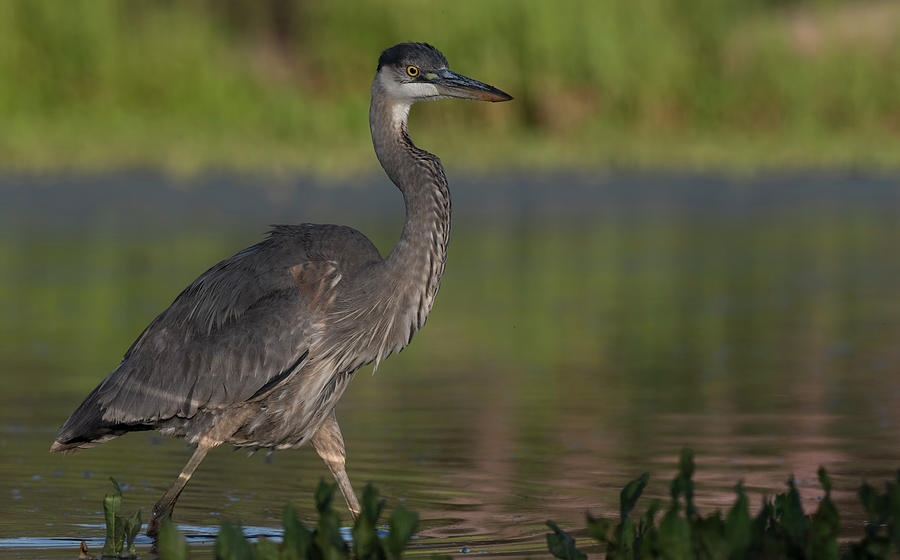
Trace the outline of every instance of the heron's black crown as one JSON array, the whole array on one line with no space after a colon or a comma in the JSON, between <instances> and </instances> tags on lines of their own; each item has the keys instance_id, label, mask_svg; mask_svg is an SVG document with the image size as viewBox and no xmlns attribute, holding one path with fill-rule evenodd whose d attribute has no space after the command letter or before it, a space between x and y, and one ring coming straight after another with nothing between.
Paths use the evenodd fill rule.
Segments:
<instances>
[{"instance_id":1,"label":"heron's black crown","mask_svg":"<svg viewBox=\"0 0 900 560\"><path fill-rule=\"evenodd\" d=\"M398 44L383 51L379 59L377 70L381 70L382 66L400 66L413 65L421 68L436 69L447 68L448 64L446 59L443 54L434 47L427 43L412 42Z\"/></svg>"}]
</instances>

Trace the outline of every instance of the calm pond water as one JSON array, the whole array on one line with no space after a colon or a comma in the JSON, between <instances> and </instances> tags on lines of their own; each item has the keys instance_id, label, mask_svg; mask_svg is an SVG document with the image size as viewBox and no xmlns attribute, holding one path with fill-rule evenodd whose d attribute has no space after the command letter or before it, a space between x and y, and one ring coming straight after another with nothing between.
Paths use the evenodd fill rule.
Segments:
<instances>
[{"instance_id":1,"label":"calm pond water","mask_svg":"<svg viewBox=\"0 0 900 560\"><path fill-rule=\"evenodd\" d=\"M863 479L880 485L900 464L900 178L846 173L802 173L744 178L676 175L451 176L456 214L447 272L432 316L409 348L381 365L376 376L361 370L337 409L349 451L348 470L358 490L372 481L389 501L419 512L422 520L414 551L544 557L545 519L554 519L586 542L583 512L617 516L619 489L645 470L653 475L645 496L665 497L682 446L697 452L697 501L704 511L731 506L733 485L742 478L756 507L794 475L810 510L821 495L815 471L822 464L832 473L844 537L859 537L865 519L854 494ZM112 475L124 485L124 511L148 510L190 457L185 444L150 433L134 433L85 452L57 457L47 452L56 430L91 388L109 372L141 329L207 266L258 240L269 223L310 221L352 224L371 236L385 253L399 233L403 210L398 193L380 177L366 182L371 189L309 180L214 176L182 182L147 172L100 176L0 177L0 558L75 557L82 538L97 552L103 536L101 505ZM178 503L175 520L202 546L222 520L238 520L260 534L277 535L283 505L290 500L308 522L312 518L314 485L329 473L311 449L253 455L221 448L208 456Z\"/></svg>"}]
</instances>

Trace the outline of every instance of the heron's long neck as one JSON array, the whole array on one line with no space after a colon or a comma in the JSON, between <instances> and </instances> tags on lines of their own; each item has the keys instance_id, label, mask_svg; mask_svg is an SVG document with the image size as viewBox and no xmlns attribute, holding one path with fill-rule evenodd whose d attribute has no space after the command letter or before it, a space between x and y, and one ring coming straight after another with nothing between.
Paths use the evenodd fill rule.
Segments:
<instances>
[{"instance_id":1,"label":"heron's long neck","mask_svg":"<svg viewBox=\"0 0 900 560\"><path fill-rule=\"evenodd\" d=\"M387 174L400 190L404 198L406 215L401 237L384 263L384 271L390 283L407 306L406 311L412 312L415 329L420 328L432 306L444 270L450 229L450 195L443 169L437 157L416 147L410 139L407 129L408 105L399 104L374 94L370 110L370 124L375 150L380 162Z\"/></svg>"}]
</instances>

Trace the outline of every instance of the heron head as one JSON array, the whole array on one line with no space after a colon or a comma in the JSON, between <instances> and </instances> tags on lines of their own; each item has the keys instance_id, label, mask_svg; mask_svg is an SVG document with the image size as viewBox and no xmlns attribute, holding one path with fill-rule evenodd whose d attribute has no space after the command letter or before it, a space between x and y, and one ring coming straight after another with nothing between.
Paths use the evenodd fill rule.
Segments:
<instances>
[{"instance_id":1,"label":"heron head","mask_svg":"<svg viewBox=\"0 0 900 560\"><path fill-rule=\"evenodd\" d=\"M402 43L385 50L380 56L374 85L381 89L383 93L399 101L410 104L421 101L449 98L458 98L496 102L512 100L511 96L499 89L449 70L447 60L441 52L427 43Z\"/></svg>"}]
</instances>

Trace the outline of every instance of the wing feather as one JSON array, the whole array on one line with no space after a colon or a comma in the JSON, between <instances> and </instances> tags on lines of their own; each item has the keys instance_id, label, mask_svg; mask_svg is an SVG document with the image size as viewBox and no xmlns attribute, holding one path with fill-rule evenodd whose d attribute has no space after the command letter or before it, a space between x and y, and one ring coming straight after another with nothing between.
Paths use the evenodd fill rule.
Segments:
<instances>
[{"instance_id":1,"label":"wing feather","mask_svg":"<svg viewBox=\"0 0 900 560\"><path fill-rule=\"evenodd\" d=\"M302 248L278 242L271 238L217 264L202 275L179 295L168 309L159 315L141 334L128 350L119 366L94 390L63 426L56 440L91 439L115 426L152 425L174 416L191 417L202 409L219 409L251 398L274 387L298 368L308 353L312 326L322 310L315 308L323 303L319 296L325 283L331 283L337 273L333 262L310 262ZM318 272L296 278L298 267Z\"/></svg>"},{"instance_id":2,"label":"wing feather","mask_svg":"<svg viewBox=\"0 0 900 560\"><path fill-rule=\"evenodd\" d=\"M88 396L62 427L51 450L58 451L87 447L128 431L156 428L161 421L175 417L191 418L202 410L214 410L264 396L301 367L322 328L320 322L331 305L344 272L356 273L361 267L382 260L375 247L361 233L346 227L305 224L296 226L276 226L267 239L213 266L183 291L166 310L154 319L127 351L120 365Z\"/></svg>"}]
</instances>

